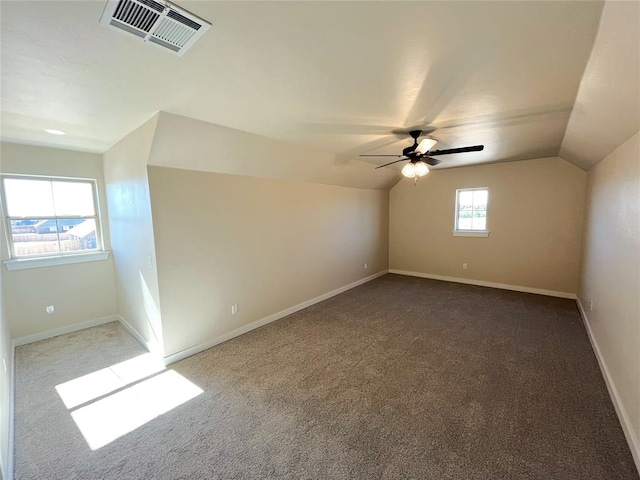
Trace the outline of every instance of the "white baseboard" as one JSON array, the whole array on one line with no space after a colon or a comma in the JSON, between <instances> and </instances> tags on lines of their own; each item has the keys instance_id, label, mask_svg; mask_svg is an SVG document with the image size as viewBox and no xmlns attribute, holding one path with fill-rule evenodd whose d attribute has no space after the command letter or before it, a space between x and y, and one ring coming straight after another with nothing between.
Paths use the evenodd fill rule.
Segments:
<instances>
[{"instance_id":1,"label":"white baseboard","mask_svg":"<svg viewBox=\"0 0 640 480\"><path fill-rule=\"evenodd\" d=\"M14 410L15 388L15 342L12 342L11 349L11 365L9 391L9 420L8 433L9 435L7 449L7 456L8 454L6 469L6 480L13 480L14 476L14 466L13 468L14 460L14 417L15 419Z\"/></svg>"},{"instance_id":2,"label":"white baseboard","mask_svg":"<svg viewBox=\"0 0 640 480\"><path fill-rule=\"evenodd\" d=\"M384 270L319 296L258 320L249 324L245 325L223 335L168 356L164 357L165 366L203 351L219 344L280 319L351 289L363 284L388 273L388 271Z\"/></svg>"},{"instance_id":3,"label":"white baseboard","mask_svg":"<svg viewBox=\"0 0 640 480\"><path fill-rule=\"evenodd\" d=\"M586 330L600 368L602 374L613 404L617 414L637 468L640 474L640 443L634 431L624 405L621 400L614 382L610 374L604 358L601 353L598 343L591 329L589 320L585 310L579 298L576 301Z\"/></svg>"},{"instance_id":4,"label":"white baseboard","mask_svg":"<svg viewBox=\"0 0 640 480\"><path fill-rule=\"evenodd\" d=\"M506 284L479 280L455 277L443 276L441 275L416 272L402 270L390 269L389 273L425 278L444 281L467 284L522 292L526 293L530 293L562 298L577 299L576 293L572 293L541 289L523 286Z\"/></svg>"},{"instance_id":5,"label":"white baseboard","mask_svg":"<svg viewBox=\"0 0 640 480\"><path fill-rule=\"evenodd\" d=\"M147 341L143 335L142 335L121 316L116 314L117 321L119 321L126 330L148 351L153 352L151 344Z\"/></svg>"},{"instance_id":6,"label":"white baseboard","mask_svg":"<svg viewBox=\"0 0 640 480\"><path fill-rule=\"evenodd\" d=\"M17 338L13 342L15 347L66 334L92 327L108 323L115 321L119 321L119 316L115 315L112 315L103 317L56 329L51 330L36 334Z\"/></svg>"}]
</instances>

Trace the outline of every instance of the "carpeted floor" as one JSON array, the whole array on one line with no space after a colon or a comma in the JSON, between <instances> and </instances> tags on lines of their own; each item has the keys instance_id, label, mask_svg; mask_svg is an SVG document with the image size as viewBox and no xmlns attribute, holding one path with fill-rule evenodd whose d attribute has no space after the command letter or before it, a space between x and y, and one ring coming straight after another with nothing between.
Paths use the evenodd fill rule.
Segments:
<instances>
[{"instance_id":1,"label":"carpeted floor","mask_svg":"<svg viewBox=\"0 0 640 480\"><path fill-rule=\"evenodd\" d=\"M395 275L385 276L171 366L171 374L197 386L203 392L160 415L96 450L90 449L71 414L113 396L106 380L95 380L99 400L81 396L64 404L55 386L144 354L144 350L116 322L17 348L16 356L15 437L16 479L251 479L274 478L305 479L633 479L639 478L574 301ZM159 405L173 394L186 394L192 390L178 386L165 394L161 388L151 389ZM118 374L133 386L146 382L129 371ZM107 414L100 410L105 426L119 423ZM130 404L115 402L114 413ZM155 378L168 372L155 372L148 377Z\"/></svg>"}]
</instances>

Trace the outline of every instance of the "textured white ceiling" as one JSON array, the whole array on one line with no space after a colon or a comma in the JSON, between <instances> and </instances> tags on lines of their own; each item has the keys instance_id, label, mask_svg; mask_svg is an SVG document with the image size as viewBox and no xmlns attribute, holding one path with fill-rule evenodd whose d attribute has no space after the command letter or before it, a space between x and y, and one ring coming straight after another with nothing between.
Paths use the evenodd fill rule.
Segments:
<instances>
[{"instance_id":1,"label":"textured white ceiling","mask_svg":"<svg viewBox=\"0 0 640 480\"><path fill-rule=\"evenodd\" d=\"M640 2L636 1L606 2L602 15L600 26L591 57L588 63L561 147L560 154L564 159L568 160L585 169L589 168L601 160L640 130Z\"/></svg>"},{"instance_id":2,"label":"textured white ceiling","mask_svg":"<svg viewBox=\"0 0 640 480\"><path fill-rule=\"evenodd\" d=\"M437 127L431 135L440 141L436 149L485 144L485 151L444 157L442 167L551 156L558 152L597 31L603 2L185 2L176 2L213 23L212 28L182 59L98 24L105 2L2 1L2 138L7 140L102 152L159 111L175 113L338 155L338 161L347 162L363 153L397 153L411 141L392 134L394 129L425 125ZM67 136L55 137L42 132L43 127L67 131ZM385 163L380 159L370 159L371 164Z\"/></svg>"}]
</instances>

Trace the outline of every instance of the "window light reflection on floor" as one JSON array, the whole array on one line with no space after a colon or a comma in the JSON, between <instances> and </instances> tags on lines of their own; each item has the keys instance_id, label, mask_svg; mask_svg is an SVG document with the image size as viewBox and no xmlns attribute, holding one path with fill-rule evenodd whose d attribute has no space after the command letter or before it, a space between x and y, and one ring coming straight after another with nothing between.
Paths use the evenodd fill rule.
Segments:
<instances>
[{"instance_id":1,"label":"window light reflection on floor","mask_svg":"<svg viewBox=\"0 0 640 480\"><path fill-rule=\"evenodd\" d=\"M164 365L161 359L149 353L144 354L64 383L55 387L68 410L112 392L165 369Z\"/></svg>"},{"instance_id":2,"label":"window light reflection on floor","mask_svg":"<svg viewBox=\"0 0 640 480\"><path fill-rule=\"evenodd\" d=\"M133 431L148 422L203 393L203 390L178 373L172 370L165 370L161 362L148 354L141 356L57 386L55 387L68 409L81 406L70 413L72 417L91 449L96 450Z\"/></svg>"},{"instance_id":3,"label":"window light reflection on floor","mask_svg":"<svg viewBox=\"0 0 640 480\"><path fill-rule=\"evenodd\" d=\"M118 438L134 430L153 419L203 393L201 389L175 371L169 370L72 412L72 417L92 450L96 450Z\"/></svg>"}]
</instances>

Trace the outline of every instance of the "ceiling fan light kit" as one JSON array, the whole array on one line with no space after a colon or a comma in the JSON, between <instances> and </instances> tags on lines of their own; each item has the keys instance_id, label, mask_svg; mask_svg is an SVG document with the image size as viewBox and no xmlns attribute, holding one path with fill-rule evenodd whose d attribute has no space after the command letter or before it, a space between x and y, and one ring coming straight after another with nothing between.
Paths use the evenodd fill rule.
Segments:
<instances>
[{"instance_id":1,"label":"ceiling fan light kit","mask_svg":"<svg viewBox=\"0 0 640 480\"><path fill-rule=\"evenodd\" d=\"M411 146L404 148L401 155L385 155L387 154L359 155L362 156L382 156L401 157L400 159L374 168L378 169L384 167L400 162L409 160L409 163L404 166L402 170L403 176L414 179L414 185L418 178L423 176L429 173L428 165L436 166L442 161L432 157L434 156L479 151L483 150L484 146L480 145L442 150L430 150L437 144L437 140L432 138L425 138L418 143L418 139L422 134L423 130L413 130L408 133L413 138L414 142Z\"/></svg>"},{"instance_id":2,"label":"ceiling fan light kit","mask_svg":"<svg viewBox=\"0 0 640 480\"><path fill-rule=\"evenodd\" d=\"M428 165L422 161L418 161L414 163L409 163L404 166L402 170L403 175L408 178L416 178L424 176L429 172Z\"/></svg>"}]
</instances>

